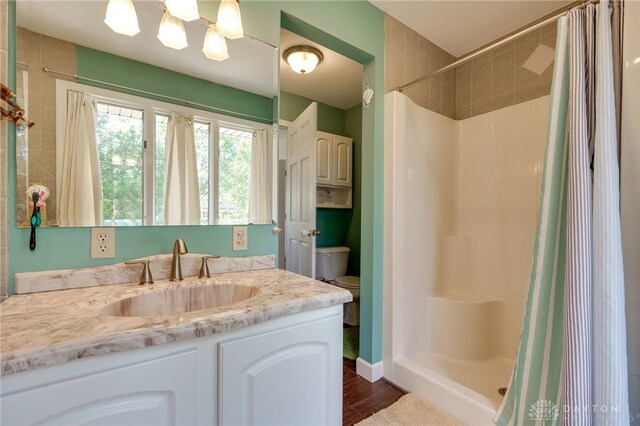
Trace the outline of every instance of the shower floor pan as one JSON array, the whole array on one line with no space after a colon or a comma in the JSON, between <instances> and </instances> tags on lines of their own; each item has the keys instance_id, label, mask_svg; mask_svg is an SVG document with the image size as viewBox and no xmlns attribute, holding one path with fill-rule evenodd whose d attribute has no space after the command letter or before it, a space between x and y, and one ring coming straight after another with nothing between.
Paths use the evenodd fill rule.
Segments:
<instances>
[{"instance_id":1,"label":"shower floor pan","mask_svg":"<svg viewBox=\"0 0 640 426\"><path fill-rule=\"evenodd\" d=\"M498 392L499 388L508 386L513 366L513 360L505 358L491 358L483 360L460 360L451 358L437 354L432 354L418 361L418 363L428 369L444 376L482 395L494 403L497 410L503 398Z\"/></svg>"}]
</instances>

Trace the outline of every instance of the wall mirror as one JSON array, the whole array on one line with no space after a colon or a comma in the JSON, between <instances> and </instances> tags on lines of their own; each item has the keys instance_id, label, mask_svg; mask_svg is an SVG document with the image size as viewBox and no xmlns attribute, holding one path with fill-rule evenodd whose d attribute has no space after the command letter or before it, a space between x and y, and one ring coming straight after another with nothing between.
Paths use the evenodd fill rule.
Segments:
<instances>
[{"instance_id":1,"label":"wall mirror","mask_svg":"<svg viewBox=\"0 0 640 426\"><path fill-rule=\"evenodd\" d=\"M183 24L188 46L178 50L164 45L157 36L165 11L163 1L133 0L140 32L132 36L115 33L105 22L108 1L17 1L17 93L35 127L17 129L17 222L20 227L28 227L34 204L31 194L25 192L34 185L45 185L51 194L40 209L42 226L118 226L271 223L275 217L276 128L273 124L278 88L278 49L250 36L251 29L244 27L245 37L226 41L229 59L221 61L209 59L203 52L203 42L211 21L215 21L219 2L200 2L200 18Z\"/></svg>"}]
</instances>

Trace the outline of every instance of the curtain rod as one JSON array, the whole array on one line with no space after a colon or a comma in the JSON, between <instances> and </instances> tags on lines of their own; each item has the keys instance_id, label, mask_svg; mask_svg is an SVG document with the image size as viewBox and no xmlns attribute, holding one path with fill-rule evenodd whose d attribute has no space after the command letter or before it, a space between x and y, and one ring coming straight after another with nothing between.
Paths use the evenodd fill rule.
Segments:
<instances>
[{"instance_id":1,"label":"curtain rod","mask_svg":"<svg viewBox=\"0 0 640 426\"><path fill-rule=\"evenodd\" d=\"M467 55L437 70L396 88L395 91L401 92L410 87L432 77L439 75L473 59L488 51L505 44L519 37L542 27L556 20L560 17L566 14L568 10L585 7L590 4L594 4L599 3L599 0L588 0L583 3L557 13L550 17L540 22L525 28L503 39L489 45L473 53ZM612 7L610 3L608 7Z\"/></svg>"},{"instance_id":2,"label":"curtain rod","mask_svg":"<svg viewBox=\"0 0 640 426\"><path fill-rule=\"evenodd\" d=\"M114 88L121 89L138 93L138 94L147 95L185 104L189 106L193 106L213 112L228 115L245 118L265 124L272 124L271 120L253 115L224 109L192 101L161 94L151 92L139 89L108 82L59 71L54 70L47 67L43 67L42 70L47 73L63 76L75 79L77 83L79 79L82 80L108 86Z\"/></svg>"}]
</instances>

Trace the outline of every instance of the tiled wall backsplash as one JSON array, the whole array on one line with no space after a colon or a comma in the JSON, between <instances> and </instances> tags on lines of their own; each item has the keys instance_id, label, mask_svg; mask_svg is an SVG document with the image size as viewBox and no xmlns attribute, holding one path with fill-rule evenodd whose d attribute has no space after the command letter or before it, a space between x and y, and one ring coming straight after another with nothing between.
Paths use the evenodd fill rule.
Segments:
<instances>
[{"instance_id":1,"label":"tiled wall backsplash","mask_svg":"<svg viewBox=\"0 0 640 426\"><path fill-rule=\"evenodd\" d=\"M422 107L458 120L464 119L530 100L549 94L553 69L553 52L556 36L556 25L552 23L484 54L450 71L422 82L404 92L409 98ZM399 21L389 15L385 15L385 87L388 92L456 60L453 56Z\"/></svg>"},{"instance_id":2,"label":"tiled wall backsplash","mask_svg":"<svg viewBox=\"0 0 640 426\"><path fill-rule=\"evenodd\" d=\"M541 45L548 47L553 50L555 46L556 30L555 24L551 24L541 29L528 34L484 54L456 68L456 111L455 118L460 120L537 98L549 94L553 69L553 60L547 67L543 57L537 61L535 56L529 61L534 69L536 65L544 70L540 75L522 66ZM542 46L541 51L549 51Z\"/></svg>"},{"instance_id":3,"label":"tiled wall backsplash","mask_svg":"<svg viewBox=\"0 0 640 426\"><path fill-rule=\"evenodd\" d=\"M28 171L26 158L17 158L17 194L24 194L28 186L35 184L46 184L51 193L47 201L47 207L43 209L43 223L55 223L56 201L56 163L55 159L56 145L56 79L42 71L42 67L49 67L56 70L72 74L76 72L75 44L17 27L17 82L19 95L26 93L28 98L27 111L29 118L36 123L26 134L19 133L17 140L18 152L28 153ZM29 215L25 196L24 200L18 198L17 211L19 225L27 226Z\"/></svg>"},{"instance_id":4,"label":"tiled wall backsplash","mask_svg":"<svg viewBox=\"0 0 640 426\"><path fill-rule=\"evenodd\" d=\"M389 92L402 85L440 68L454 61L455 57L391 16L386 13L385 18L385 91ZM454 118L455 110L455 73L451 71L420 83L406 90L405 94L411 98L416 104L433 111Z\"/></svg>"}]
</instances>

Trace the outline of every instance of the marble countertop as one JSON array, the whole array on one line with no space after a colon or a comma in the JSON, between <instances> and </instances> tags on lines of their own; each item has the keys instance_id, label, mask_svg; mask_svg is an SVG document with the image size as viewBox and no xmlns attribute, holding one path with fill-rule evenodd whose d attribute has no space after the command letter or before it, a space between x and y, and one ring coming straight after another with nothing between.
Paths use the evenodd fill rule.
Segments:
<instances>
[{"instance_id":1,"label":"marble countertop","mask_svg":"<svg viewBox=\"0 0 640 426\"><path fill-rule=\"evenodd\" d=\"M0 305L0 321L2 328L0 339L1 374L4 375L63 363L71 360L196 338L241 328L272 319L310 310L342 304L352 300L351 293L337 287L279 269L264 269L239 272L219 273L207 279L187 278L180 282L158 281L150 286L141 286L136 283L119 284L35 293L13 296ZM105 314L104 307L116 301L151 291L165 291L176 286L199 286L211 284L237 284L258 287L258 293L251 298L229 305L175 315L134 317L122 317Z\"/></svg>"}]
</instances>

